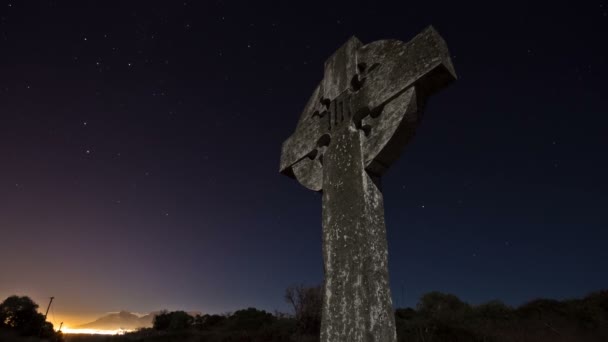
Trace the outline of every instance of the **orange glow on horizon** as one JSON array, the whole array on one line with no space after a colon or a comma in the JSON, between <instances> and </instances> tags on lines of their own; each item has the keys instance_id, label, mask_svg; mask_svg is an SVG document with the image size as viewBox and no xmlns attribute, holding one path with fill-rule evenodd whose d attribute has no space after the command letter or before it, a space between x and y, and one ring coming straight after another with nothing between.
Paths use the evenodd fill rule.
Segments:
<instances>
[{"instance_id":1,"label":"orange glow on horizon","mask_svg":"<svg viewBox=\"0 0 608 342\"><path fill-rule=\"evenodd\" d=\"M60 313L52 314L50 311L47 317L47 321L53 324L54 330L58 330L62 321L63 323L62 331L69 327L76 327L93 321L100 317L104 313L96 313L78 314L74 313L70 314L58 314ZM39 312L43 314L44 312Z\"/></svg>"},{"instance_id":2,"label":"orange glow on horizon","mask_svg":"<svg viewBox=\"0 0 608 342\"><path fill-rule=\"evenodd\" d=\"M63 325L65 326L61 329L62 333L67 334L87 334L110 335L122 335L125 333L132 331L133 330L125 330L121 329L113 330L105 330L91 329L71 328L68 326Z\"/></svg>"}]
</instances>

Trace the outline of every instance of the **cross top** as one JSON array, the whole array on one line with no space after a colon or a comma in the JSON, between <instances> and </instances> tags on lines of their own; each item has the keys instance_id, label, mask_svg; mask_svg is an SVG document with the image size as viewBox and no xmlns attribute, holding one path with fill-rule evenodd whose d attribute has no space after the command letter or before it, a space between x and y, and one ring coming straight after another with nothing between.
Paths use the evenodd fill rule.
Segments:
<instances>
[{"instance_id":1,"label":"cross top","mask_svg":"<svg viewBox=\"0 0 608 342\"><path fill-rule=\"evenodd\" d=\"M315 191L323 190L323 156L335 132L345 126L352 125L363 132L362 143L365 169L370 175L381 176L390 166L413 135L427 98L457 78L445 42L434 28L430 27L406 43L396 40L380 40L364 45L356 37L352 37L344 44L324 63L324 77L313 92L301 115L295 132L283 143L280 166L280 172L296 179L304 186Z\"/></svg>"}]
</instances>

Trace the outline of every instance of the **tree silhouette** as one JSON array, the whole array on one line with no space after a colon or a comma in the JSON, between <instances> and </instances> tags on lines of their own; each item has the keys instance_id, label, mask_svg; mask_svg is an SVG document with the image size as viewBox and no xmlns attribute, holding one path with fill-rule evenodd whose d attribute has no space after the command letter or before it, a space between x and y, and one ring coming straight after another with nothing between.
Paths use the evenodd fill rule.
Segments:
<instances>
[{"instance_id":1,"label":"tree silhouette","mask_svg":"<svg viewBox=\"0 0 608 342\"><path fill-rule=\"evenodd\" d=\"M153 324L153 328L157 330L183 330L192 327L194 320L194 318L184 311L180 311L168 312L165 309L158 314L154 317Z\"/></svg>"},{"instance_id":2,"label":"tree silhouette","mask_svg":"<svg viewBox=\"0 0 608 342\"><path fill-rule=\"evenodd\" d=\"M466 317L470 313L472 309L470 305L460 300L457 296L434 291L423 295L417 305L417 311L421 314L436 319L444 321L452 321L459 320Z\"/></svg>"},{"instance_id":3,"label":"tree silhouette","mask_svg":"<svg viewBox=\"0 0 608 342\"><path fill-rule=\"evenodd\" d=\"M45 322L44 316L37 312L38 305L26 296L19 296L13 295L4 300L0 305L0 328L7 329L15 331L24 336L31 336L38 335L41 331L43 336L50 336L54 335L52 323Z\"/></svg>"},{"instance_id":4,"label":"tree silhouette","mask_svg":"<svg viewBox=\"0 0 608 342\"><path fill-rule=\"evenodd\" d=\"M319 334L320 332L321 317L322 311L322 286L307 287L302 285L298 285L296 286L291 286L287 288L284 297L286 301L293 307L295 317L297 324L298 332L302 334Z\"/></svg>"},{"instance_id":5,"label":"tree silhouette","mask_svg":"<svg viewBox=\"0 0 608 342\"><path fill-rule=\"evenodd\" d=\"M248 331L250 332L259 330L271 324L275 319L273 315L263 310L259 310L254 308L248 308L246 309L238 310L228 317L225 324L225 329L232 331Z\"/></svg>"},{"instance_id":6,"label":"tree silhouette","mask_svg":"<svg viewBox=\"0 0 608 342\"><path fill-rule=\"evenodd\" d=\"M205 314L203 315L196 315L194 319L194 323L193 324L196 329L204 331L213 329L221 324L226 320L226 316Z\"/></svg>"}]
</instances>

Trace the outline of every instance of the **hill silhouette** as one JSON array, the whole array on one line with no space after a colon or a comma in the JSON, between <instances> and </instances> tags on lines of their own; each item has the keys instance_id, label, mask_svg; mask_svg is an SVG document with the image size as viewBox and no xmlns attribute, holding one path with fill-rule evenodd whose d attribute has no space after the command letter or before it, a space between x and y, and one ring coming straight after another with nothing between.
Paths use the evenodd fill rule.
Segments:
<instances>
[{"instance_id":1,"label":"hill silhouette","mask_svg":"<svg viewBox=\"0 0 608 342\"><path fill-rule=\"evenodd\" d=\"M141 328L151 327L154 315L150 314L142 316L126 311L121 311L116 313L110 313L99 318L94 321L76 327L76 328L83 329L110 330L116 330L120 329L129 330L133 330Z\"/></svg>"},{"instance_id":2,"label":"hill silhouette","mask_svg":"<svg viewBox=\"0 0 608 342\"><path fill-rule=\"evenodd\" d=\"M108 330L133 330L152 327L152 324L155 316L161 313L161 311L155 311L144 315L140 315L127 311L123 311L107 314L93 321L76 327L76 328L81 329ZM193 316L201 313L199 312L189 312L187 313Z\"/></svg>"}]
</instances>

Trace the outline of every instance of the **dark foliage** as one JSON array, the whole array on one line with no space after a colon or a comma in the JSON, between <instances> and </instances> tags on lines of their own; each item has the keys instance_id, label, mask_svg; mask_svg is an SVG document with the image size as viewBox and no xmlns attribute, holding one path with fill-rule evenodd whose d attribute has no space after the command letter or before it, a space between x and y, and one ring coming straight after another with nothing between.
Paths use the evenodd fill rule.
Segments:
<instances>
[{"instance_id":1,"label":"dark foliage","mask_svg":"<svg viewBox=\"0 0 608 342\"><path fill-rule=\"evenodd\" d=\"M540 299L529 302L517 308L510 307L499 301L492 301L478 305L471 305L450 294L434 292L423 295L415 308L402 308L395 311L398 340L412 342L523 342L608 341L608 290L589 295L584 299L560 301ZM294 286L287 289L285 298L293 307L294 315L272 314L252 308L237 311L228 315L206 315L194 317L189 331L142 331L131 335L134 340L157 341L181 341L236 342L240 341L255 342L319 342L321 306L321 287Z\"/></svg>"},{"instance_id":2,"label":"dark foliage","mask_svg":"<svg viewBox=\"0 0 608 342\"><path fill-rule=\"evenodd\" d=\"M203 315L195 315L193 326L198 330L203 331L208 331L217 327L223 323L226 319L226 317L221 315L210 315L207 314Z\"/></svg>"},{"instance_id":3,"label":"dark foliage","mask_svg":"<svg viewBox=\"0 0 608 342\"><path fill-rule=\"evenodd\" d=\"M472 306L460 300L454 295L432 292L423 296L417 306L417 310L409 309L396 309L396 319L399 341L418 342L457 341L504 342L584 341L593 342L608 341L608 290L589 295L583 299L561 301L541 299L535 300L516 308L510 307L499 301L492 301L476 306Z\"/></svg>"},{"instance_id":4,"label":"dark foliage","mask_svg":"<svg viewBox=\"0 0 608 342\"><path fill-rule=\"evenodd\" d=\"M61 336L55 333L53 329L53 325L49 322L45 322L44 316L37 311L38 305L26 296L14 296L7 297L0 305L0 331L3 336L39 336L47 339L56 340L60 340ZM7 339L6 337L0 337L0 340Z\"/></svg>"},{"instance_id":5,"label":"dark foliage","mask_svg":"<svg viewBox=\"0 0 608 342\"><path fill-rule=\"evenodd\" d=\"M223 329L228 331L243 332L252 332L257 331L266 327L273 323L274 319L275 319L273 315L262 310L258 310L254 308L248 308L243 310L238 310L228 317L224 324Z\"/></svg>"},{"instance_id":6,"label":"dark foliage","mask_svg":"<svg viewBox=\"0 0 608 342\"><path fill-rule=\"evenodd\" d=\"M193 326L194 318L185 312L181 311L168 312L164 310L155 316L153 322L153 329L164 331L173 330L171 331L188 329Z\"/></svg>"},{"instance_id":7,"label":"dark foliage","mask_svg":"<svg viewBox=\"0 0 608 342\"><path fill-rule=\"evenodd\" d=\"M298 333L302 335L318 335L321 326L322 302L322 286L307 287L302 285L292 286L287 288L284 296L287 303L288 303L293 307L295 320L296 320Z\"/></svg>"},{"instance_id":8,"label":"dark foliage","mask_svg":"<svg viewBox=\"0 0 608 342\"><path fill-rule=\"evenodd\" d=\"M262 310L258 310L254 308L242 309L228 315L199 315L192 317L181 311L173 312L163 311L154 318L153 329L144 329L136 333L128 334L125 338L133 337L137 340L165 341L172 340L221 341L273 342L290 341L296 330L293 319L287 318L280 314L274 315Z\"/></svg>"},{"instance_id":9,"label":"dark foliage","mask_svg":"<svg viewBox=\"0 0 608 342\"><path fill-rule=\"evenodd\" d=\"M601 291L581 299L561 301L540 299L529 302L517 308L510 307L499 301L492 301L479 305L469 305L453 295L436 292L432 292L422 296L416 308L402 308L395 311L398 340L412 342L568 342L580 341L593 342L608 341L608 291ZM309 289L301 286L288 288L285 299L294 304L294 315L274 314L251 308L224 315L205 315L186 318L182 312L162 312L154 329L146 329L123 336L82 338L68 336L68 341L111 341L116 342L139 341L256 342L319 342L319 325L310 325L311 316L317 315L320 321L320 288ZM182 323L172 325L173 318Z\"/></svg>"}]
</instances>

